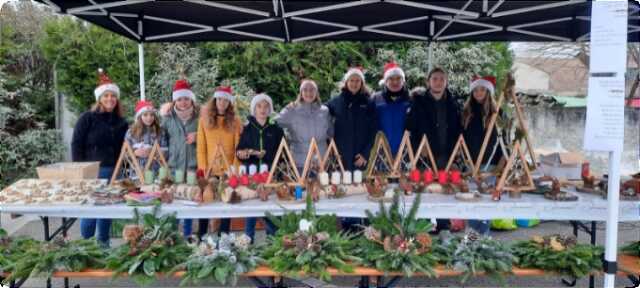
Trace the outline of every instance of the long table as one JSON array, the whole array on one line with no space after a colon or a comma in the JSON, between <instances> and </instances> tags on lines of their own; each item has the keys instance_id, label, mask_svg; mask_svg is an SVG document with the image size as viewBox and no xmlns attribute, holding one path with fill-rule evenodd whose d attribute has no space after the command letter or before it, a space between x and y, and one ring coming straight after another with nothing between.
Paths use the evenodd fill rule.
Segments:
<instances>
[{"instance_id":1,"label":"long table","mask_svg":"<svg viewBox=\"0 0 640 288\"><path fill-rule=\"evenodd\" d=\"M607 214L607 201L599 196L579 192L579 200L570 202L551 201L534 194L524 194L516 200L504 195L501 201L492 201L487 194L479 202L465 202L454 199L452 195L430 194L422 194L421 204L417 217L422 218L488 219L514 218L523 219L605 221ZM261 217L268 211L278 216L286 211L298 211L305 208L305 202L278 202L273 195L270 200L265 202L255 199L242 202L238 204L216 203L196 206L177 203L163 205L160 214L176 213L177 218L230 218ZM134 207L123 204L100 206L76 204L78 205L0 205L0 212L49 217L82 218L99 218L122 219L132 218ZM314 205L318 214L335 214L341 217L365 217L365 210L376 212L379 208L379 203L368 200L366 195L353 195L338 199L322 199ZM620 201L620 221L640 221L640 201ZM415 196L403 196L403 201L408 209ZM141 212L151 211L152 207L138 207Z\"/></svg>"}]
</instances>

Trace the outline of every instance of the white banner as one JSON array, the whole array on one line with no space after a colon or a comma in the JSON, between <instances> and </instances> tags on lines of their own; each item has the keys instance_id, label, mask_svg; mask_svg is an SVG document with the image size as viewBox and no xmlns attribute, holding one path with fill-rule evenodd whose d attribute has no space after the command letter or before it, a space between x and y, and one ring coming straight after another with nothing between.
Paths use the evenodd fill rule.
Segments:
<instances>
[{"instance_id":1,"label":"white banner","mask_svg":"<svg viewBox=\"0 0 640 288\"><path fill-rule=\"evenodd\" d=\"M624 139L624 113L625 77L627 58L627 27L628 1L594 1L592 5L591 32L590 37L590 75L588 85L587 114L584 142L584 149L594 151L622 151Z\"/></svg>"}]
</instances>

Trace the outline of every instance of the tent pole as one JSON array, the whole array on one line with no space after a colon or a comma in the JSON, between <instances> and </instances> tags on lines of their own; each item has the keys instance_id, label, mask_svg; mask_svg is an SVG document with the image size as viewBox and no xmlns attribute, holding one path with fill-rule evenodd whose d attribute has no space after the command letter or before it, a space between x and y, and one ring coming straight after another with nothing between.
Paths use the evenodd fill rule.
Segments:
<instances>
[{"instance_id":1,"label":"tent pole","mask_svg":"<svg viewBox=\"0 0 640 288\"><path fill-rule=\"evenodd\" d=\"M428 45L428 72L430 72L433 68L433 63L432 59L433 55L433 42L429 42Z\"/></svg>"},{"instance_id":2,"label":"tent pole","mask_svg":"<svg viewBox=\"0 0 640 288\"><path fill-rule=\"evenodd\" d=\"M618 234L619 208L619 196L620 174L621 151L609 152L609 163L608 186L608 194L607 198L608 206L608 214L606 226L605 253L605 272L607 272L607 263L616 263ZM604 287L614 287L615 281L615 269L610 273L606 273L604 280Z\"/></svg>"},{"instance_id":3,"label":"tent pole","mask_svg":"<svg viewBox=\"0 0 640 288\"><path fill-rule=\"evenodd\" d=\"M144 64L144 50L143 43L141 42L139 43L138 44L138 50L139 70L139 77L140 96L140 100L144 100L146 99L145 90L145 85Z\"/></svg>"}]
</instances>

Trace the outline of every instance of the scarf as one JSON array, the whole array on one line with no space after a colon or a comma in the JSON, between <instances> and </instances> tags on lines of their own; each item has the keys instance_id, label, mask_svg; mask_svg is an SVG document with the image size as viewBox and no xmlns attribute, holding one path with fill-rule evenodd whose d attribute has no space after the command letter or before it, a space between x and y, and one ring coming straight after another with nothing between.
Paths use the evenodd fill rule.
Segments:
<instances>
[{"instance_id":1,"label":"scarf","mask_svg":"<svg viewBox=\"0 0 640 288\"><path fill-rule=\"evenodd\" d=\"M177 116L183 123L184 124L192 118L194 109L194 105L189 108L184 110L180 110L175 106L174 105L174 110Z\"/></svg>"}]
</instances>

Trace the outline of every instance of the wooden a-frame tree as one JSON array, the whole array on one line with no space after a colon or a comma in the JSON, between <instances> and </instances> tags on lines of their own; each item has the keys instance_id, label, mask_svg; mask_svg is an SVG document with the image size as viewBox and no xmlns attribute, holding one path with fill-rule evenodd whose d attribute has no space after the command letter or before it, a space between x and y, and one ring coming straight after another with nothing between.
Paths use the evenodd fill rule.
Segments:
<instances>
[{"instance_id":1,"label":"wooden a-frame tree","mask_svg":"<svg viewBox=\"0 0 640 288\"><path fill-rule=\"evenodd\" d=\"M412 145L410 139L410 131L405 131L397 154L393 164L393 168L392 177L399 177L404 174L408 173L415 168L415 157Z\"/></svg>"},{"instance_id":2,"label":"wooden a-frame tree","mask_svg":"<svg viewBox=\"0 0 640 288\"><path fill-rule=\"evenodd\" d=\"M334 139L331 139L330 143L324 156L322 159L322 163L321 166L325 172L332 172L337 171L344 174L345 170L341 158L341 156L338 150Z\"/></svg>"},{"instance_id":3,"label":"wooden a-frame tree","mask_svg":"<svg viewBox=\"0 0 640 288\"><path fill-rule=\"evenodd\" d=\"M461 134L458 139L446 166L445 171L449 172L452 166L457 159L461 159L464 166L459 169L463 171L467 171L471 175L475 170L473 161L467 145L462 134Z\"/></svg>"},{"instance_id":4,"label":"wooden a-frame tree","mask_svg":"<svg viewBox=\"0 0 640 288\"><path fill-rule=\"evenodd\" d=\"M307 179L312 171L317 175L325 170L323 166L323 157L320 151L315 138L312 138L310 144L303 168L302 174L300 175L303 182Z\"/></svg>"},{"instance_id":5,"label":"wooden a-frame tree","mask_svg":"<svg viewBox=\"0 0 640 288\"><path fill-rule=\"evenodd\" d=\"M431 169L434 173L438 171L438 168L429 143L428 137L424 133L421 140L415 153L413 163L412 161L411 167L417 168L419 169L423 168L427 169Z\"/></svg>"},{"instance_id":6,"label":"wooden a-frame tree","mask_svg":"<svg viewBox=\"0 0 640 288\"><path fill-rule=\"evenodd\" d=\"M218 143L214 151L214 155L212 159L208 163L207 168L205 172L205 177L208 179L212 175L216 175L223 174L229 171L230 164L229 160L226 156L225 151L221 143Z\"/></svg>"},{"instance_id":7,"label":"wooden a-frame tree","mask_svg":"<svg viewBox=\"0 0 640 288\"><path fill-rule=\"evenodd\" d=\"M146 170L144 171L151 169L153 164L157 163L162 167L168 169L169 167L167 162L162 151L158 142L159 141L155 141L155 142L148 157L147 162L144 168Z\"/></svg>"},{"instance_id":8,"label":"wooden a-frame tree","mask_svg":"<svg viewBox=\"0 0 640 288\"><path fill-rule=\"evenodd\" d=\"M300 185L302 184L300 176L295 162L285 138L282 139L271 167L267 181L267 185L275 186L279 184L296 185Z\"/></svg>"},{"instance_id":9,"label":"wooden a-frame tree","mask_svg":"<svg viewBox=\"0 0 640 288\"><path fill-rule=\"evenodd\" d=\"M512 150L511 156L509 158L496 185L496 191L528 191L535 190L535 186L529 168L528 163L521 148L519 141L516 141Z\"/></svg>"},{"instance_id":10,"label":"wooden a-frame tree","mask_svg":"<svg viewBox=\"0 0 640 288\"><path fill-rule=\"evenodd\" d=\"M530 139L522 108L515 94L515 80L512 74L508 72L500 97L498 97L496 105L496 112L490 118L486 130L481 148L477 158L474 163L475 167L473 173L474 178L478 176L484 156L486 150L492 133L496 126L503 100L510 101L513 103L516 116L516 123L522 132L527 148L528 153L531 159L532 163L536 163L536 157Z\"/></svg>"},{"instance_id":11,"label":"wooden a-frame tree","mask_svg":"<svg viewBox=\"0 0 640 288\"><path fill-rule=\"evenodd\" d=\"M371 178L377 176L382 176L389 177L393 170L393 158L392 158L390 146L386 137L383 132L378 132L375 139L374 145L371 151L368 163L366 174L365 174L367 178Z\"/></svg>"},{"instance_id":12,"label":"wooden a-frame tree","mask_svg":"<svg viewBox=\"0 0 640 288\"><path fill-rule=\"evenodd\" d=\"M134 151L127 141L125 140L122 146L120 155L118 159L113 173L111 179L110 183L114 183L120 176L131 179L132 174L131 168L140 181L142 183L144 183L144 174L135 155Z\"/></svg>"}]
</instances>

